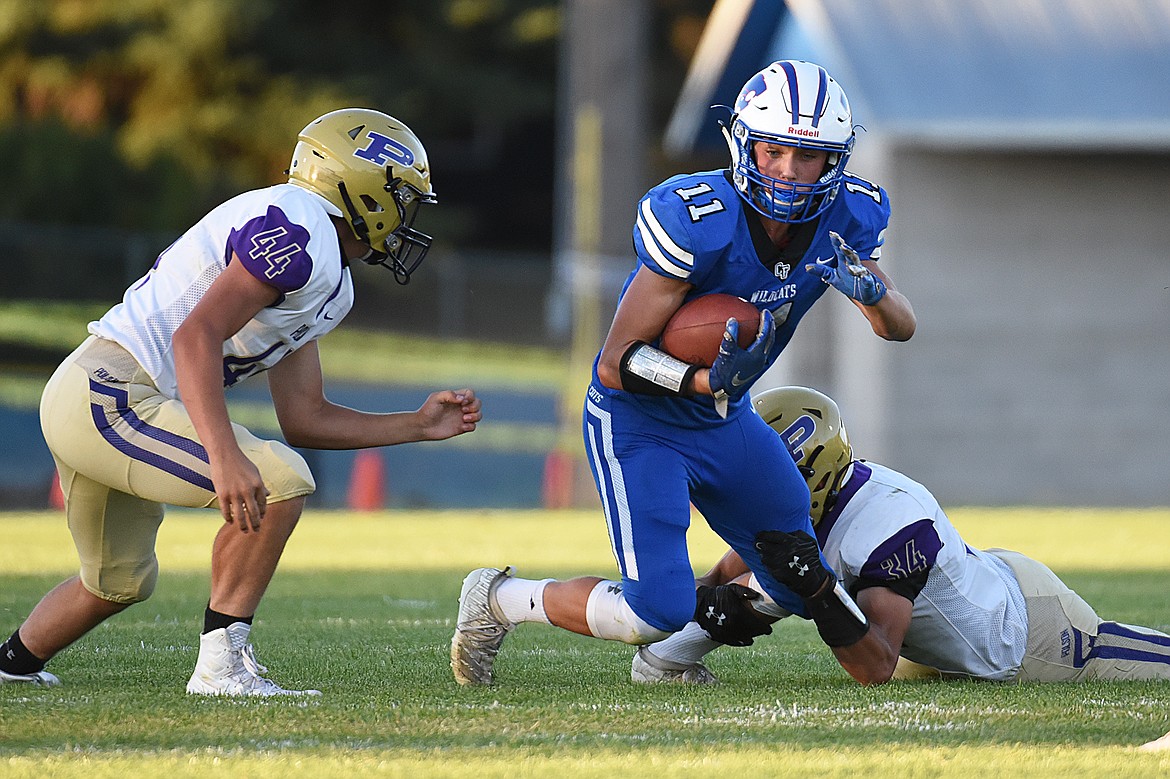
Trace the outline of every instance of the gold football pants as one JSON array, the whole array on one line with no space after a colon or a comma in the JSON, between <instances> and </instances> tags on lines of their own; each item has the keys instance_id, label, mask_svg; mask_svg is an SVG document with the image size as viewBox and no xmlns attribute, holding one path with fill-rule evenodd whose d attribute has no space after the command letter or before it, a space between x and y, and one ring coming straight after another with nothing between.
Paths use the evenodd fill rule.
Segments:
<instances>
[{"instance_id":1,"label":"gold football pants","mask_svg":"<svg viewBox=\"0 0 1170 779\"><path fill-rule=\"evenodd\" d=\"M96 596L117 603L133 603L149 597L157 578L156 534L163 517L163 504L191 507L217 507L208 459L182 402L163 396L135 359L116 342L91 336L60 365L44 389L40 409L43 434L56 462L65 501L68 524L80 557L82 584ZM269 491L268 502L274 503L313 493L316 484L302 456L281 442L260 439L245 428L233 423L236 440L247 457L257 466Z\"/></svg>"},{"instance_id":2,"label":"gold football pants","mask_svg":"<svg viewBox=\"0 0 1170 779\"><path fill-rule=\"evenodd\" d=\"M1019 553L1001 549L988 549L989 553L995 555L1011 568L1024 595L1028 614L1028 635L1026 652L1017 681L1042 681L1133 680L1170 679L1170 636L1148 628L1101 620L1093 608L1066 585L1045 565Z\"/></svg>"}]
</instances>

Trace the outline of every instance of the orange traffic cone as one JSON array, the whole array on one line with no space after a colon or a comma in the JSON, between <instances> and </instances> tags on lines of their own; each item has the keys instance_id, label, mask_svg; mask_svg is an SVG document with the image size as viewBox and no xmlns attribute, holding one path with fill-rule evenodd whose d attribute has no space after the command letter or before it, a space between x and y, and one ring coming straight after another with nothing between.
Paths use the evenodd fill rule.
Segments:
<instances>
[{"instance_id":1,"label":"orange traffic cone","mask_svg":"<svg viewBox=\"0 0 1170 779\"><path fill-rule=\"evenodd\" d=\"M366 449L356 452L347 495L347 504L350 509L361 511L373 511L382 509L385 504L385 484L384 463L380 452L370 449Z\"/></svg>"},{"instance_id":2,"label":"orange traffic cone","mask_svg":"<svg viewBox=\"0 0 1170 779\"><path fill-rule=\"evenodd\" d=\"M572 456L565 452L554 450L547 455L544 465L542 484L542 498L544 509L560 509L569 508L572 504L573 475L574 463Z\"/></svg>"},{"instance_id":3,"label":"orange traffic cone","mask_svg":"<svg viewBox=\"0 0 1170 779\"><path fill-rule=\"evenodd\" d=\"M64 510L65 506L63 493L60 482L59 474L54 470L51 481L48 498L49 507L56 510Z\"/></svg>"}]
</instances>

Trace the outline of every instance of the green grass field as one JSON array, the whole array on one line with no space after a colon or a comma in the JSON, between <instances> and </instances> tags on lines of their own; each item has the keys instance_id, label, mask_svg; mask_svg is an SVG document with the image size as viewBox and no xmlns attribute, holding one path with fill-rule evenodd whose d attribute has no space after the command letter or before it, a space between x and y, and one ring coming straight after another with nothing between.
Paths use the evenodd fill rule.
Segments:
<instances>
[{"instance_id":1,"label":"green grass field","mask_svg":"<svg viewBox=\"0 0 1170 779\"><path fill-rule=\"evenodd\" d=\"M0 777L207 776L577 777L778 776L1164 776L1170 769L1170 753L1141 753L1134 748L1170 729L1170 683L1000 686L980 683L898 683L866 690L849 681L807 623L789 619L750 649L719 651L708 662L723 682L714 688L640 687L628 681L631 649L542 626L523 625L507 639L497 664L497 685L486 689L461 689L451 678L447 657L461 579L469 568L512 563L523 576L611 575L614 569L601 519L592 512L386 513L362 515L309 511L294 537L252 633L261 659L282 684L312 686L326 693L315 701L191 699L184 694L205 601L209 543L219 524L214 513L174 512L163 525L158 549L163 571L155 597L114 618L58 657L51 667L65 682L59 689L0 686ZM951 515L972 545L1014 547L1048 562L1107 618L1166 628L1170 623L1170 511L994 511L957 509ZM61 516L46 514L0 514L0 632L7 636L43 592L74 570L73 550ZM692 559L702 568L723 550L704 526L692 529Z\"/></svg>"}]
</instances>

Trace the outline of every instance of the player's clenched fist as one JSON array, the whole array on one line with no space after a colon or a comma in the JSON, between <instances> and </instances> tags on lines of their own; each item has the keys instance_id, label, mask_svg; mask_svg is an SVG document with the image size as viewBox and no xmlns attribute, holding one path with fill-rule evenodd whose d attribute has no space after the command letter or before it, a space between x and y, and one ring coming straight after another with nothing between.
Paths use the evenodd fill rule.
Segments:
<instances>
[{"instance_id":1,"label":"player's clenched fist","mask_svg":"<svg viewBox=\"0 0 1170 779\"><path fill-rule=\"evenodd\" d=\"M736 583L713 586L702 585L697 588L697 603L694 620L716 641L731 646L751 646L756 636L772 634L772 628L750 607L750 602L761 597L758 592Z\"/></svg>"},{"instance_id":2,"label":"player's clenched fist","mask_svg":"<svg viewBox=\"0 0 1170 779\"><path fill-rule=\"evenodd\" d=\"M477 425L482 419L482 402L471 389L437 391L430 395L418 412L426 432L426 437L432 440L439 440L474 431Z\"/></svg>"}]
</instances>

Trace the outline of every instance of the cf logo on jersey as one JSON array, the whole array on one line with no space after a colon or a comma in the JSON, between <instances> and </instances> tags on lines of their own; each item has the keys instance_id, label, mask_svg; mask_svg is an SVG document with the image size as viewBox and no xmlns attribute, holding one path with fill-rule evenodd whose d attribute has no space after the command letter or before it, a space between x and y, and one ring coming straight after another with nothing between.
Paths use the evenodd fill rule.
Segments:
<instances>
[{"instance_id":1,"label":"cf logo on jersey","mask_svg":"<svg viewBox=\"0 0 1170 779\"><path fill-rule=\"evenodd\" d=\"M292 257L302 251L302 247L295 242L282 243L282 239L288 237L288 231L283 227L276 227L256 234L251 239L253 247L248 255L254 260L265 259L268 265L265 271L266 278L272 279L279 275L287 268Z\"/></svg>"},{"instance_id":2,"label":"cf logo on jersey","mask_svg":"<svg viewBox=\"0 0 1170 779\"><path fill-rule=\"evenodd\" d=\"M781 280L786 280L791 270L791 265L784 262L777 262L774 266L774 275Z\"/></svg>"},{"instance_id":3,"label":"cf logo on jersey","mask_svg":"<svg viewBox=\"0 0 1170 779\"><path fill-rule=\"evenodd\" d=\"M394 163L406 167L412 166L415 161L415 156L409 148L392 138L370 130L366 135L370 140L369 144L363 149L359 149L354 152L353 156L367 160L380 166L384 166Z\"/></svg>"}]
</instances>

